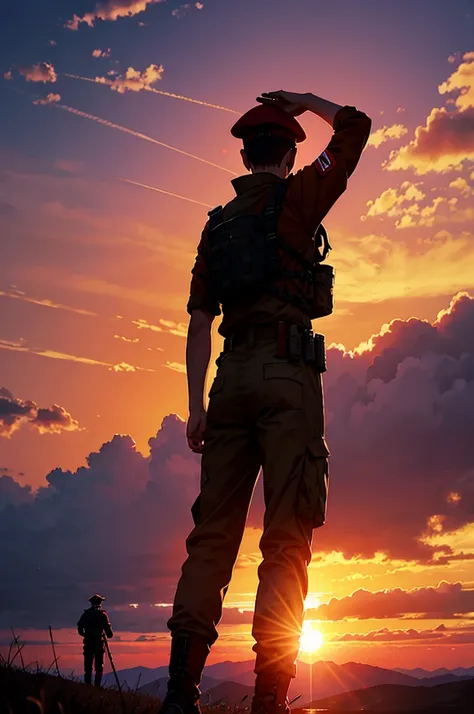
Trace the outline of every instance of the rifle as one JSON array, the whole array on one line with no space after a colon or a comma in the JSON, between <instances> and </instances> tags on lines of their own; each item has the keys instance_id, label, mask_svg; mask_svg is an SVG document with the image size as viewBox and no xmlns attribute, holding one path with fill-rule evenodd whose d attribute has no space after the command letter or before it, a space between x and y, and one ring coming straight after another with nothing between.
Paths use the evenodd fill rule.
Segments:
<instances>
[{"instance_id":1,"label":"rifle","mask_svg":"<svg viewBox=\"0 0 474 714\"><path fill-rule=\"evenodd\" d=\"M109 645L108 640L104 632L102 632L102 640L112 668L116 682L120 695L122 706L123 714L126 714L126 709L124 700L123 693L117 673L114 663Z\"/></svg>"}]
</instances>

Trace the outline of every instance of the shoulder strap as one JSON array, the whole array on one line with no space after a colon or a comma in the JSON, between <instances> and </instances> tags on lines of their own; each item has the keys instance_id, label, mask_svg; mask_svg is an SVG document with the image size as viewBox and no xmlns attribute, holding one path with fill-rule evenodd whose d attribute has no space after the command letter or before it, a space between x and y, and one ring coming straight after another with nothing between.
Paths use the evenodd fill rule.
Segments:
<instances>
[{"instance_id":1,"label":"shoulder strap","mask_svg":"<svg viewBox=\"0 0 474 714\"><path fill-rule=\"evenodd\" d=\"M209 220L209 229L211 230L215 228L223 222L223 207L220 205L208 212Z\"/></svg>"},{"instance_id":2,"label":"shoulder strap","mask_svg":"<svg viewBox=\"0 0 474 714\"><path fill-rule=\"evenodd\" d=\"M288 181L285 180L278 183L275 187L271 189L267 205L264 211L264 221L267 240L277 240L278 246L288 254L299 262L301 266L306 269L311 268L313 263L305 258L297 249L292 246L279 235L277 231L277 225L279 216L288 186Z\"/></svg>"}]
</instances>

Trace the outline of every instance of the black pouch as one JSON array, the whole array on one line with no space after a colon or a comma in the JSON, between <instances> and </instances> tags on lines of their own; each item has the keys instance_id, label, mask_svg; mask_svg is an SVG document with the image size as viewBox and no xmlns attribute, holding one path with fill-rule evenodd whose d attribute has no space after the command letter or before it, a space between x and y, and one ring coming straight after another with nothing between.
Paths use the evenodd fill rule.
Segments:
<instances>
[{"instance_id":1,"label":"black pouch","mask_svg":"<svg viewBox=\"0 0 474 714\"><path fill-rule=\"evenodd\" d=\"M311 311L310 318L314 319L330 315L333 311L334 267L327 264L317 263L313 266L312 276L312 280L310 300L310 309Z\"/></svg>"},{"instance_id":2,"label":"black pouch","mask_svg":"<svg viewBox=\"0 0 474 714\"><path fill-rule=\"evenodd\" d=\"M324 373L327 369L326 359L326 355L325 340L324 335L316 333L314 335L314 344L315 364L316 368L320 373Z\"/></svg>"}]
</instances>

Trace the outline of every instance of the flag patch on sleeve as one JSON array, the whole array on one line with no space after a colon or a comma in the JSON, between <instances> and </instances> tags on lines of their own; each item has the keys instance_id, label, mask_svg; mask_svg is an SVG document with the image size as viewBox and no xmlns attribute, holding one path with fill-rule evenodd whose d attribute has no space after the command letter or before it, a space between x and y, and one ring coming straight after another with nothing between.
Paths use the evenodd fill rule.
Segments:
<instances>
[{"instance_id":1,"label":"flag patch on sleeve","mask_svg":"<svg viewBox=\"0 0 474 714\"><path fill-rule=\"evenodd\" d=\"M325 150L320 155L316 160L315 164L318 171L322 176L326 174L335 166L335 161L332 155L329 151Z\"/></svg>"}]
</instances>

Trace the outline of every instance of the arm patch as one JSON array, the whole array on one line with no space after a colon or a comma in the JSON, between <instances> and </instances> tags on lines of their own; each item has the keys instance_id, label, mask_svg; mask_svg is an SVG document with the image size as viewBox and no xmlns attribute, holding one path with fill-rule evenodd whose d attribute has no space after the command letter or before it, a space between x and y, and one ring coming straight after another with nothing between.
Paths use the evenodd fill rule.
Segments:
<instances>
[{"instance_id":1,"label":"arm patch","mask_svg":"<svg viewBox=\"0 0 474 714\"><path fill-rule=\"evenodd\" d=\"M335 160L331 153L327 150L324 150L316 160L315 163L316 168L320 175L325 176L335 165Z\"/></svg>"}]
</instances>

